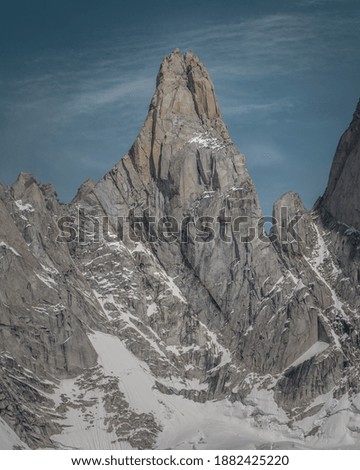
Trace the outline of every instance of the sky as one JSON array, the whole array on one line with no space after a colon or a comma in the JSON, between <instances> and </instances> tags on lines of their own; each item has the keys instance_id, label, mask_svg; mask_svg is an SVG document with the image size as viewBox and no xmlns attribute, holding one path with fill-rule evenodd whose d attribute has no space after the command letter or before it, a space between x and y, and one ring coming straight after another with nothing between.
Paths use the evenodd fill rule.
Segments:
<instances>
[{"instance_id":1,"label":"sky","mask_svg":"<svg viewBox=\"0 0 360 470\"><path fill-rule=\"evenodd\" d=\"M127 152L143 124L155 85L156 74L163 57L178 47L183 51L190 49L199 56L211 75L224 120L235 143L246 156L249 169L256 186L265 215L271 215L272 202L289 190L299 192L308 210L324 191L337 142L350 121L360 95L360 2L356 0L180 0L123 0L45 0L2 0L1 4L0 27L0 182L11 185L20 171L30 172L43 183L53 183L62 202L70 201L83 181L91 177L96 182Z\"/></svg>"}]
</instances>

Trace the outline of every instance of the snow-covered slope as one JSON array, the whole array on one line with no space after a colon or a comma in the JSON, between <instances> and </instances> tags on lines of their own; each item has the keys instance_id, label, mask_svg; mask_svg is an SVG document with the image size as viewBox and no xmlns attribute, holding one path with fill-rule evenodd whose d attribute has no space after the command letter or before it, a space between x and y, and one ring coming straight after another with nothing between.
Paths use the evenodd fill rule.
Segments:
<instances>
[{"instance_id":1,"label":"snow-covered slope","mask_svg":"<svg viewBox=\"0 0 360 470\"><path fill-rule=\"evenodd\" d=\"M25 449L27 448L26 444L22 442L13 430L5 423L3 419L0 418L0 450L13 449Z\"/></svg>"}]
</instances>

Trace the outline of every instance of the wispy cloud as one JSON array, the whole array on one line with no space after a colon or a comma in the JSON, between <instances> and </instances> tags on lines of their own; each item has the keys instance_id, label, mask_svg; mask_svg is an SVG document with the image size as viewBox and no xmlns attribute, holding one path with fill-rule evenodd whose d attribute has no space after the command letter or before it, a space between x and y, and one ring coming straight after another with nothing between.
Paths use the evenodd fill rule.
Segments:
<instances>
[{"instance_id":1,"label":"wispy cloud","mask_svg":"<svg viewBox=\"0 0 360 470\"><path fill-rule=\"evenodd\" d=\"M314 5L318 6L322 6L325 4L338 4L339 6L343 6L345 2L346 3L350 3L355 1L353 0L301 0L297 3L301 6L306 7Z\"/></svg>"},{"instance_id":2,"label":"wispy cloud","mask_svg":"<svg viewBox=\"0 0 360 470\"><path fill-rule=\"evenodd\" d=\"M348 40L340 41L336 33L339 29L347 30L350 23L357 20L336 18L324 14L320 16L307 14L285 14L267 15L228 24L212 24L172 34L171 43L206 53L208 66L219 89L227 87L227 83L239 80L264 80L284 76L300 74L321 69L333 53L351 54ZM11 85L7 98L12 101L11 107L15 112L17 108L47 108L53 120L64 122L84 113L90 114L104 107L138 102L142 99L149 100L154 87L154 68L162 54L168 37L159 33L159 37L145 45L136 38L126 46L114 46L104 43L72 55L58 56L54 59L45 56L37 59L41 73ZM232 106L225 104L227 113L248 114L252 112L266 112L271 113L290 108L293 104L287 99L280 99L274 102L237 104ZM41 63L53 68L50 72L43 73ZM134 49L134 54L129 54L128 50ZM302 0L307 1L323 1L319 0Z\"/></svg>"},{"instance_id":3,"label":"wispy cloud","mask_svg":"<svg viewBox=\"0 0 360 470\"><path fill-rule=\"evenodd\" d=\"M248 162L252 168L266 168L270 167L275 168L282 163L286 161L286 157L278 146L271 142L265 142L260 143L251 143L249 146L248 144L246 153Z\"/></svg>"},{"instance_id":4,"label":"wispy cloud","mask_svg":"<svg viewBox=\"0 0 360 470\"><path fill-rule=\"evenodd\" d=\"M223 114L241 116L245 115L262 113L260 114L272 114L282 112L286 110L292 109L295 105L290 99L284 98L272 102L262 103L247 103L235 105L229 105L225 104L222 108Z\"/></svg>"},{"instance_id":5,"label":"wispy cloud","mask_svg":"<svg viewBox=\"0 0 360 470\"><path fill-rule=\"evenodd\" d=\"M228 24L211 25L194 30L187 31L185 37L190 45L196 50L206 49L207 44L211 44L212 55L214 62L210 61L213 75L220 77L226 75L247 79L263 79L267 77L287 76L311 70L319 70L334 53L341 54L349 54L349 34L354 36L354 48L356 43L355 38L360 39L360 32L357 26L357 18L345 18L321 11L321 13L300 13L267 15Z\"/></svg>"},{"instance_id":6,"label":"wispy cloud","mask_svg":"<svg viewBox=\"0 0 360 470\"><path fill-rule=\"evenodd\" d=\"M118 84L108 85L101 80L94 81L88 89L76 94L73 100L66 106L66 110L72 115L80 113L87 113L96 112L97 109L110 104L117 104L125 99L129 97L135 98L139 94L148 96L150 91L153 87L153 79L147 78L139 78L132 81Z\"/></svg>"}]
</instances>

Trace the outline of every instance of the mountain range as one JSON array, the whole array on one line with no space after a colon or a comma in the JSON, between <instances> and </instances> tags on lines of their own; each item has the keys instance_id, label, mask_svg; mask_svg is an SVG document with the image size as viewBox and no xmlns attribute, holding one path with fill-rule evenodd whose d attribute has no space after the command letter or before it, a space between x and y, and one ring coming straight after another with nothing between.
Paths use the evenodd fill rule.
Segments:
<instances>
[{"instance_id":1,"label":"mountain range","mask_svg":"<svg viewBox=\"0 0 360 470\"><path fill-rule=\"evenodd\" d=\"M272 218L263 216L255 186L247 170L245 158L233 143L223 121L208 72L195 54L176 50L162 61L146 120L130 151L97 183L86 180L71 203L60 204L53 186L41 184L30 174L21 173L13 186L0 185L0 448L113 449L360 448L360 212L357 205L360 200L360 102L336 150L326 191L309 212L297 193L286 193L274 203Z\"/></svg>"}]
</instances>

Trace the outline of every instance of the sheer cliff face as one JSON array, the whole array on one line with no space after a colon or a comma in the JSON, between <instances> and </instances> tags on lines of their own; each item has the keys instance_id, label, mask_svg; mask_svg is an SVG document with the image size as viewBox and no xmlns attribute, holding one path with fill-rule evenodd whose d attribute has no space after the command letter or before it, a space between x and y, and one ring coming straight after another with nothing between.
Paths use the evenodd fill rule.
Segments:
<instances>
[{"instance_id":1,"label":"sheer cliff face","mask_svg":"<svg viewBox=\"0 0 360 470\"><path fill-rule=\"evenodd\" d=\"M360 231L360 173L359 169L360 155L360 100L348 128L342 136L338 145L334 158L329 178L328 186L321 202L321 207L330 213L334 219Z\"/></svg>"},{"instance_id":2,"label":"sheer cliff face","mask_svg":"<svg viewBox=\"0 0 360 470\"><path fill-rule=\"evenodd\" d=\"M358 174L359 107L349 128L340 141L326 193L315 211L309 214L296 193L285 194L273 205L276 224L268 238L263 232L258 197L243 157L231 140L221 116L208 71L194 54L175 51L162 62L146 121L129 152L96 184L86 180L69 206L60 205L51 186L41 185L29 175L22 174L11 188L0 186L0 325L0 445L3 426L10 426L29 447L128 448L175 447L216 446L206 416L222 416L224 427L237 436L246 416L246 432L258 437L242 446L272 445L273 439L320 446L326 441L338 445L338 436L329 436L340 411L349 407L348 422L342 432L358 443L355 428L358 386L360 312L358 231L347 226L358 227L356 205L358 186L348 182ZM59 242L59 221L73 224L77 238L64 243ZM172 238L159 234L159 219L172 220ZM234 429L227 417L229 406L239 418ZM182 429L193 428L195 434L184 443ZM228 430L226 448L234 437Z\"/></svg>"},{"instance_id":3,"label":"sheer cliff face","mask_svg":"<svg viewBox=\"0 0 360 470\"><path fill-rule=\"evenodd\" d=\"M346 284L341 287L347 290L346 296L356 302L357 288L360 284L360 253L359 249L360 233L360 210L359 206L360 200L360 100L356 108L351 122L348 128L341 137L334 158L329 177L328 185L323 196L317 203L315 208L324 227L330 233L329 242L329 248L339 261L342 270L351 281L351 285L356 287L350 289Z\"/></svg>"},{"instance_id":4,"label":"sheer cliff face","mask_svg":"<svg viewBox=\"0 0 360 470\"><path fill-rule=\"evenodd\" d=\"M282 305L286 304L294 287L294 280L286 269L282 267L275 249L267 238L258 234L261 211L256 191L247 170L244 157L233 144L221 118L212 83L204 66L192 53L181 54L177 50L163 61L157 79L157 85L144 126L129 153L88 193L83 201L77 200L77 205L93 199L92 208L100 203L107 215L114 220L119 216L128 216L129 210L134 208L139 215L145 208L156 218L167 216L175 217L179 225L187 217L195 221L203 217L213 217L215 236L213 241L199 240L192 225L189 229L189 240L185 243L177 240L171 244L158 240L148 245L168 274L175 278L189 304L189 310L200 321L224 337L234 356L259 372L280 370L304 352L317 339L317 316L306 306L302 308L297 300L291 301L289 308L289 318L282 316L277 319L275 328L259 336L257 328L262 329ZM280 297L272 288L277 284L283 288ZM219 219L230 221L221 226ZM300 331L301 340L293 341ZM266 298L266 308L259 301ZM247 235L250 241L240 240Z\"/></svg>"}]
</instances>

